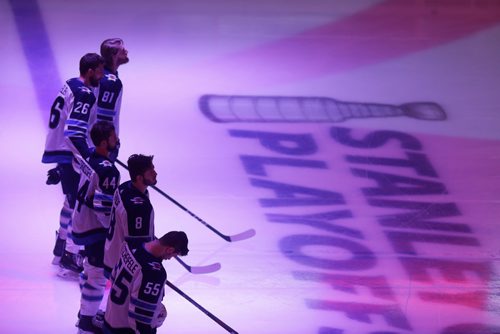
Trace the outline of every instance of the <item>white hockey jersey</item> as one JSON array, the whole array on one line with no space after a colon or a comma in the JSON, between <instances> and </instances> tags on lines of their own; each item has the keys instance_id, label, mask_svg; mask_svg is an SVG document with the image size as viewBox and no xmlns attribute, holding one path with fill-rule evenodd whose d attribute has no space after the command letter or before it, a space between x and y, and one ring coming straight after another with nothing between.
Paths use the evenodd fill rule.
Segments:
<instances>
[{"instance_id":1,"label":"white hockey jersey","mask_svg":"<svg viewBox=\"0 0 500 334\"><path fill-rule=\"evenodd\" d=\"M58 94L51 108L49 123L49 131L46 139L45 148L42 159L42 163L71 163L73 156L72 152L73 147L68 140L69 137L76 138L76 146L81 147L78 143L80 137L86 142L89 116L96 100L92 90L88 87L78 78L73 78L66 81L66 82ZM88 153L84 152L84 155Z\"/></svg>"},{"instance_id":2,"label":"white hockey jersey","mask_svg":"<svg viewBox=\"0 0 500 334\"><path fill-rule=\"evenodd\" d=\"M160 310L163 309L161 302L164 296L164 289L167 277L161 258L157 258L144 249L144 244L139 245L135 248L130 248L125 242L121 248L119 260L112 273L110 279L112 284L108 298L105 316L106 325L117 332L125 332L147 334L152 333L156 333L153 328L156 322L155 320Z\"/></svg>"},{"instance_id":3,"label":"white hockey jersey","mask_svg":"<svg viewBox=\"0 0 500 334\"><path fill-rule=\"evenodd\" d=\"M78 189L77 202L72 218L72 238L76 245L88 245L96 242L105 240L109 226L110 216L113 199L113 195L119 184L120 174L118 170L108 158L93 152L90 156L87 161L79 158L80 180Z\"/></svg>"},{"instance_id":4,"label":"white hockey jersey","mask_svg":"<svg viewBox=\"0 0 500 334\"><path fill-rule=\"evenodd\" d=\"M131 181L127 181L119 186L114 195L113 200L113 205L111 213L110 225L105 244L104 264L105 274L108 275L117 263L123 242L126 241L133 245L152 240L155 238L154 233L154 211L149 198L148 192L143 193L134 187Z\"/></svg>"}]
</instances>

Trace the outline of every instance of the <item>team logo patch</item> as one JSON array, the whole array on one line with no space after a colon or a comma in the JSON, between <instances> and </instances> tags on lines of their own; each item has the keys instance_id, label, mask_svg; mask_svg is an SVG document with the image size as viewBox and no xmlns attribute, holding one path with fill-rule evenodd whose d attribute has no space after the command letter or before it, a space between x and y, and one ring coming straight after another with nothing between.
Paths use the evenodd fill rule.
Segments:
<instances>
[{"instance_id":1,"label":"team logo patch","mask_svg":"<svg viewBox=\"0 0 500 334\"><path fill-rule=\"evenodd\" d=\"M112 167L112 163L111 162L107 160L104 160L100 163L98 164L104 167Z\"/></svg>"},{"instance_id":2,"label":"team logo patch","mask_svg":"<svg viewBox=\"0 0 500 334\"><path fill-rule=\"evenodd\" d=\"M80 89L83 93L86 93L89 94L93 92L88 88L84 86L81 86Z\"/></svg>"},{"instance_id":3,"label":"team logo patch","mask_svg":"<svg viewBox=\"0 0 500 334\"><path fill-rule=\"evenodd\" d=\"M112 74L109 74L105 75L106 78L111 81L116 81L117 79L116 75Z\"/></svg>"},{"instance_id":4,"label":"team logo patch","mask_svg":"<svg viewBox=\"0 0 500 334\"><path fill-rule=\"evenodd\" d=\"M131 202L134 204L142 204L144 203L144 199L140 197L135 197L131 199Z\"/></svg>"},{"instance_id":5,"label":"team logo patch","mask_svg":"<svg viewBox=\"0 0 500 334\"><path fill-rule=\"evenodd\" d=\"M149 262L151 263L148 263L151 267L153 270L161 270L161 264L158 262Z\"/></svg>"}]
</instances>

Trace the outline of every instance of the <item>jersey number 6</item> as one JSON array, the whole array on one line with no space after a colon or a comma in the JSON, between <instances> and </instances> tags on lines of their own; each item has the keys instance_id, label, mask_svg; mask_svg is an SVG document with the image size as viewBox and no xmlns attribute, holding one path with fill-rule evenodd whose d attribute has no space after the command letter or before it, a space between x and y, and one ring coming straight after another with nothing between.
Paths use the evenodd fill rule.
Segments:
<instances>
[{"instance_id":1,"label":"jersey number 6","mask_svg":"<svg viewBox=\"0 0 500 334\"><path fill-rule=\"evenodd\" d=\"M50 118L49 123L49 128L53 129L57 127L59 122L61 113L65 103L63 97L59 96L55 99L55 100L51 108Z\"/></svg>"}]
</instances>

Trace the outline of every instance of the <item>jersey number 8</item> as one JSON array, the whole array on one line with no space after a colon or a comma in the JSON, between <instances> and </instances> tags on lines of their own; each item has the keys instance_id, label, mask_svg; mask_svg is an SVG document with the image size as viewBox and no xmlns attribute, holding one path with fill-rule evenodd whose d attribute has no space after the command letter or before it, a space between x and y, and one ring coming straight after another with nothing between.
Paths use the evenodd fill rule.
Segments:
<instances>
[{"instance_id":1,"label":"jersey number 8","mask_svg":"<svg viewBox=\"0 0 500 334\"><path fill-rule=\"evenodd\" d=\"M138 230L142 228L142 217L136 217L135 222L135 228L138 229Z\"/></svg>"}]
</instances>

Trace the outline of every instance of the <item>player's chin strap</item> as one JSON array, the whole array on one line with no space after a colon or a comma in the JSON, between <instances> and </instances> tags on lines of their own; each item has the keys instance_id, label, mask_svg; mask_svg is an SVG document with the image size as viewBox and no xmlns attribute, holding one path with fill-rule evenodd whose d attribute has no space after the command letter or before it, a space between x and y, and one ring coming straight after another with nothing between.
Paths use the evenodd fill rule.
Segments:
<instances>
[{"instance_id":1,"label":"player's chin strap","mask_svg":"<svg viewBox=\"0 0 500 334\"><path fill-rule=\"evenodd\" d=\"M250 229L238 234L229 236L222 233L207 223L202 219L196 215L174 199L157 187L153 185L151 187L163 196L172 202L180 208L212 231L220 237L229 242L244 240L253 237L256 233L255 229ZM125 164L118 159L116 159L116 163L127 170L129 169Z\"/></svg>"},{"instance_id":2,"label":"player's chin strap","mask_svg":"<svg viewBox=\"0 0 500 334\"><path fill-rule=\"evenodd\" d=\"M203 307L170 282L167 279L166 284L166 285L176 292L195 306L200 310L206 315L227 331L232 334L238 334L238 332L237 332L225 323Z\"/></svg>"}]
</instances>

